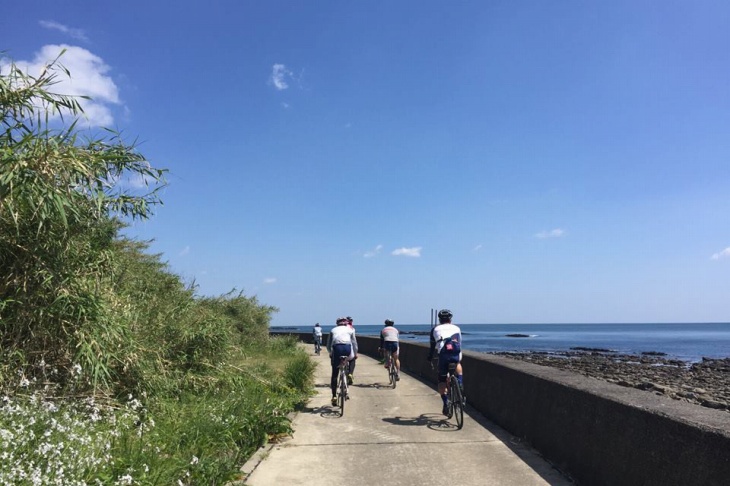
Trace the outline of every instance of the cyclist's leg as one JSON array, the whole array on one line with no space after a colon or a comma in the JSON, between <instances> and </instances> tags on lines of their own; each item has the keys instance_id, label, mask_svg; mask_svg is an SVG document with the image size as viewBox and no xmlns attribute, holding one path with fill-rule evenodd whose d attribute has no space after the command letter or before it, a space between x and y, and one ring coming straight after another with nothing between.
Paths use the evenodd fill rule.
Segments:
<instances>
[{"instance_id":1,"label":"cyclist's leg","mask_svg":"<svg viewBox=\"0 0 730 486\"><path fill-rule=\"evenodd\" d=\"M438 391L442 399L443 405L442 413L448 416L448 390L446 382L446 379L448 371L448 357L444 353L440 353L438 357Z\"/></svg>"},{"instance_id":2,"label":"cyclist's leg","mask_svg":"<svg viewBox=\"0 0 730 486\"><path fill-rule=\"evenodd\" d=\"M336 358L334 350L337 348L333 348L333 352L331 360L331 369L332 367L330 387L332 394L333 400L336 395L337 379L339 362L339 358Z\"/></svg>"},{"instance_id":3,"label":"cyclist's leg","mask_svg":"<svg viewBox=\"0 0 730 486\"><path fill-rule=\"evenodd\" d=\"M354 374L355 366L357 358L354 354L354 351L351 351L349 355L349 359L348 380L348 385L352 385L354 380Z\"/></svg>"},{"instance_id":4,"label":"cyclist's leg","mask_svg":"<svg viewBox=\"0 0 730 486\"><path fill-rule=\"evenodd\" d=\"M351 346L347 344L335 344L332 348L332 358L331 363L332 369L331 384L332 398L333 404L336 403L337 383L337 379L339 371L340 356L349 356L351 353Z\"/></svg>"}]
</instances>

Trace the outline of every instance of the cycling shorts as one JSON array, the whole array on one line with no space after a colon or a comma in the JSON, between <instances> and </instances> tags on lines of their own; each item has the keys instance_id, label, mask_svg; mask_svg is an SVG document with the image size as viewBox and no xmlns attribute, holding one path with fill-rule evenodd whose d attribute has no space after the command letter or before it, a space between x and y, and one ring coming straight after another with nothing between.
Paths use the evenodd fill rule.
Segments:
<instances>
[{"instance_id":1,"label":"cycling shorts","mask_svg":"<svg viewBox=\"0 0 730 486\"><path fill-rule=\"evenodd\" d=\"M387 350L394 354L398 352L399 348L399 343L396 341L385 341L383 345L383 349Z\"/></svg>"},{"instance_id":2,"label":"cycling shorts","mask_svg":"<svg viewBox=\"0 0 730 486\"><path fill-rule=\"evenodd\" d=\"M353 359L354 355L351 344L334 344L332 347L332 361L331 363L333 367L339 367L340 357L344 356L348 358L348 361Z\"/></svg>"},{"instance_id":3,"label":"cycling shorts","mask_svg":"<svg viewBox=\"0 0 730 486\"><path fill-rule=\"evenodd\" d=\"M460 363L460 353L451 353L443 351L439 353L438 368L438 382L445 382L448 373L449 363Z\"/></svg>"}]
</instances>

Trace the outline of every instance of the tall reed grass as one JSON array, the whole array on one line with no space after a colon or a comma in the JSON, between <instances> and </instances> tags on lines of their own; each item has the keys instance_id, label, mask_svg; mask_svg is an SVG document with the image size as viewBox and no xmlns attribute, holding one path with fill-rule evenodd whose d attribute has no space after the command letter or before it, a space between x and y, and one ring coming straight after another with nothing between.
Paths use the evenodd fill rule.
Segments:
<instances>
[{"instance_id":1,"label":"tall reed grass","mask_svg":"<svg viewBox=\"0 0 730 486\"><path fill-rule=\"evenodd\" d=\"M291 432L288 416L311 392L312 364L293 339L269 339L268 327L274 308L236 291L215 297L197 295L196 284L183 282L157 255L148 253L149 243L124 238L122 218L147 218L159 200L157 191L165 184L163 174L113 131L108 139L79 133L73 120L83 113L75 98L56 94L49 90L66 71L56 59L36 78L3 60L0 72L0 352L0 485L216 485L238 478L238 468L253 451L271 438ZM152 185L146 194L130 194L117 184L126 177L140 177ZM57 113L64 113L69 123L52 121Z\"/></svg>"}]
</instances>

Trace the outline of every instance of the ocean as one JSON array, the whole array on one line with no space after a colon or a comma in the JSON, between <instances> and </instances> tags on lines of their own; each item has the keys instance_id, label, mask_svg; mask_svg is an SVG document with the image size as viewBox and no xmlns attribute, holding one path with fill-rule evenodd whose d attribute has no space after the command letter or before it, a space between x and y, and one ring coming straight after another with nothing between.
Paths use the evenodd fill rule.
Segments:
<instances>
[{"instance_id":1,"label":"ocean","mask_svg":"<svg viewBox=\"0 0 730 486\"><path fill-rule=\"evenodd\" d=\"M730 358L730 323L675 323L651 324L634 324L460 324L463 336L463 349L481 352L555 352L566 351L576 347L605 349L626 354L640 354L644 352L666 353L666 358L678 359L689 362L701 361L703 357L712 358ZM395 325L401 332L401 341L428 343L429 324L417 325ZM357 335L378 336L382 325L356 325ZM313 326L296 326L292 327L271 327L271 331L287 331L310 332ZM324 333L328 333L332 326L323 326ZM509 337L510 333L529 337Z\"/></svg>"}]
</instances>

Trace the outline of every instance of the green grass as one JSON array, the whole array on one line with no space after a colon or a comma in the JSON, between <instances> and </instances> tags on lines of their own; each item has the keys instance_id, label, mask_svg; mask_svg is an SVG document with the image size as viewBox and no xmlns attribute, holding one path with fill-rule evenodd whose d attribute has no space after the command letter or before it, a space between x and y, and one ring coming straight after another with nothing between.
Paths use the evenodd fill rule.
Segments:
<instances>
[{"instance_id":1,"label":"green grass","mask_svg":"<svg viewBox=\"0 0 730 486\"><path fill-rule=\"evenodd\" d=\"M268 441L291 433L289 414L310 395L314 364L304 350L291 340L283 341L277 338L256 351L250 350L239 356L247 372L239 372L239 366L223 366L202 378L198 376L173 395L126 397L120 400L101 402L90 400L53 400L40 394L3 397L0 413L0 485L49 484L121 484L152 485L191 484L220 485L240 478L239 469L254 452Z\"/></svg>"}]
</instances>

